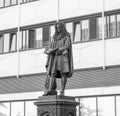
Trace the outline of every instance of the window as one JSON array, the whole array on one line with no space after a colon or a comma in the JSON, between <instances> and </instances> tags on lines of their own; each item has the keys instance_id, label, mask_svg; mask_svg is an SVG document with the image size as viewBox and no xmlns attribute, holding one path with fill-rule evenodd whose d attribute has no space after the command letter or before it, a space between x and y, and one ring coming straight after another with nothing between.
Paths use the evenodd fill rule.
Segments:
<instances>
[{"instance_id":1,"label":"window","mask_svg":"<svg viewBox=\"0 0 120 116\"><path fill-rule=\"evenodd\" d=\"M4 52L3 51L3 35L0 35L0 53Z\"/></svg>"},{"instance_id":2,"label":"window","mask_svg":"<svg viewBox=\"0 0 120 116\"><path fill-rule=\"evenodd\" d=\"M98 100L98 116L115 116L115 107L113 106L115 106L114 102L115 104L114 99L114 97L99 97Z\"/></svg>"},{"instance_id":3,"label":"window","mask_svg":"<svg viewBox=\"0 0 120 116\"><path fill-rule=\"evenodd\" d=\"M89 20L83 20L82 23L82 41L88 41L89 39Z\"/></svg>"},{"instance_id":4,"label":"window","mask_svg":"<svg viewBox=\"0 0 120 116\"><path fill-rule=\"evenodd\" d=\"M79 105L76 106L76 116L81 116L80 112L80 98L76 98L75 101L79 103Z\"/></svg>"},{"instance_id":5,"label":"window","mask_svg":"<svg viewBox=\"0 0 120 116\"><path fill-rule=\"evenodd\" d=\"M117 17L117 36L120 36L120 14L118 14Z\"/></svg>"},{"instance_id":6,"label":"window","mask_svg":"<svg viewBox=\"0 0 120 116\"><path fill-rule=\"evenodd\" d=\"M4 34L4 52L9 52L9 44L10 46L9 42L10 38L8 37L11 36L7 33L8 34Z\"/></svg>"},{"instance_id":7,"label":"window","mask_svg":"<svg viewBox=\"0 0 120 116\"><path fill-rule=\"evenodd\" d=\"M10 36L10 46L9 51L15 51L17 49L16 46L17 48L16 43L17 45L16 40L16 33L11 33Z\"/></svg>"},{"instance_id":8,"label":"window","mask_svg":"<svg viewBox=\"0 0 120 116\"><path fill-rule=\"evenodd\" d=\"M24 116L24 102L12 102L11 105L11 116Z\"/></svg>"},{"instance_id":9,"label":"window","mask_svg":"<svg viewBox=\"0 0 120 116\"><path fill-rule=\"evenodd\" d=\"M49 44L49 40L50 36L49 38L50 33L49 35L50 30L49 32L49 26L44 26L43 29L43 46L48 46Z\"/></svg>"},{"instance_id":10,"label":"window","mask_svg":"<svg viewBox=\"0 0 120 116\"><path fill-rule=\"evenodd\" d=\"M19 32L20 36L19 34L19 40L18 39L18 35L17 38L17 42L18 40L19 42L18 41L19 47L19 49L22 49L22 32ZM18 32L16 33L18 34Z\"/></svg>"},{"instance_id":11,"label":"window","mask_svg":"<svg viewBox=\"0 0 120 116\"><path fill-rule=\"evenodd\" d=\"M23 0L20 0L20 3L23 3Z\"/></svg>"},{"instance_id":12,"label":"window","mask_svg":"<svg viewBox=\"0 0 120 116\"><path fill-rule=\"evenodd\" d=\"M25 104L25 116L37 116L37 108L34 104L35 101L26 101ZM31 109L32 109L32 110L31 111Z\"/></svg>"},{"instance_id":13,"label":"window","mask_svg":"<svg viewBox=\"0 0 120 116\"><path fill-rule=\"evenodd\" d=\"M113 16L110 16L110 37L115 37L116 35L116 22L115 15L111 15Z\"/></svg>"},{"instance_id":14,"label":"window","mask_svg":"<svg viewBox=\"0 0 120 116\"><path fill-rule=\"evenodd\" d=\"M0 105L0 116L10 116L10 103L6 102L1 102Z\"/></svg>"},{"instance_id":15,"label":"window","mask_svg":"<svg viewBox=\"0 0 120 116\"><path fill-rule=\"evenodd\" d=\"M22 48L23 50L26 49L26 31L22 31Z\"/></svg>"},{"instance_id":16,"label":"window","mask_svg":"<svg viewBox=\"0 0 120 116\"><path fill-rule=\"evenodd\" d=\"M35 30L29 30L29 48L34 48L35 46Z\"/></svg>"},{"instance_id":17,"label":"window","mask_svg":"<svg viewBox=\"0 0 120 116\"><path fill-rule=\"evenodd\" d=\"M75 22L74 25L74 30L73 34L74 42L82 41L81 40L81 30L80 32L81 27L80 22Z\"/></svg>"},{"instance_id":18,"label":"window","mask_svg":"<svg viewBox=\"0 0 120 116\"><path fill-rule=\"evenodd\" d=\"M36 41L35 42L36 48L38 48L42 47L42 28L36 28Z\"/></svg>"},{"instance_id":19,"label":"window","mask_svg":"<svg viewBox=\"0 0 120 116\"><path fill-rule=\"evenodd\" d=\"M71 41L73 42L73 23L66 23L66 28L69 33L70 33L71 37Z\"/></svg>"},{"instance_id":20,"label":"window","mask_svg":"<svg viewBox=\"0 0 120 116\"><path fill-rule=\"evenodd\" d=\"M89 28L90 32L90 39L97 39L97 25L96 27L97 23L96 18L92 18L91 20L90 18L90 30Z\"/></svg>"},{"instance_id":21,"label":"window","mask_svg":"<svg viewBox=\"0 0 120 116\"><path fill-rule=\"evenodd\" d=\"M81 98L80 100L80 104L81 110L80 108L81 113L81 116L96 116L96 98Z\"/></svg>"},{"instance_id":22,"label":"window","mask_svg":"<svg viewBox=\"0 0 120 116\"><path fill-rule=\"evenodd\" d=\"M11 0L11 3L12 5L17 4L17 0Z\"/></svg>"},{"instance_id":23,"label":"window","mask_svg":"<svg viewBox=\"0 0 120 116\"><path fill-rule=\"evenodd\" d=\"M50 40L51 40L55 32L55 26L53 25L54 26L50 26Z\"/></svg>"},{"instance_id":24,"label":"window","mask_svg":"<svg viewBox=\"0 0 120 116\"><path fill-rule=\"evenodd\" d=\"M4 0L0 0L0 7L3 7L4 5Z\"/></svg>"},{"instance_id":25,"label":"window","mask_svg":"<svg viewBox=\"0 0 120 116\"><path fill-rule=\"evenodd\" d=\"M30 48L29 47L29 39L28 30L26 30L26 49Z\"/></svg>"},{"instance_id":26,"label":"window","mask_svg":"<svg viewBox=\"0 0 120 116\"><path fill-rule=\"evenodd\" d=\"M97 19L97 37L98 39L102 39L102 17L101 17ZM104 19L104 37L107 38L107 29L106 20L106 16Z\"/></svg>"},{"instance_id":27,"label":"window","mask_svg":"<svg viewBox=\"0 0 120 116\"><path fill-rule=\"evenodd\" d=\"M120 116L120 108L119 110L120 106L120 96L117 96L116 99L116 116Z\"/></svg>"},{"instance_id":28,"label":"window","mask_svg":"<svg viewBox=\"0 0 120 116\"><path fill-rule=\"evenodd\" d=\"M5 6L10 6L10 0L5 0Z\"/></svg>"}]
</instances>

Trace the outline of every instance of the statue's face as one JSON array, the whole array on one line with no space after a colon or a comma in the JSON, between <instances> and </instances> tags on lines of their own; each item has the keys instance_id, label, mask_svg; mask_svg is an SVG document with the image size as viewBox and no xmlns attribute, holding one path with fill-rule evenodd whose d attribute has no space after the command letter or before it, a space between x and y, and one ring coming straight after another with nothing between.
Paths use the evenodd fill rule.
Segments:
<instances>
[{"instance_id":1,"label":"statue's face","mask_svg":"<svg viewBox=\"0 0 120 116\"><path fill-rule=\"evenodd\" d=\"M57 32L60 33L62 28L61 29L61 25L58 23L56 26Z\"/></svg>"}]
</instances>

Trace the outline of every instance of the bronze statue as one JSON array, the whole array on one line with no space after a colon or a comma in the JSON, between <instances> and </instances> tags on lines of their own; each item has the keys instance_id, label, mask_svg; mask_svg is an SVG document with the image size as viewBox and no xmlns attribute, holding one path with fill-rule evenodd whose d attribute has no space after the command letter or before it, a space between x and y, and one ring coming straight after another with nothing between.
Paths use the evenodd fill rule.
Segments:
<instances>
[{"instance_id":1,"label":"bronze statue","mask_svg":"<svg viewBox=\"0 0 120 116\"><path fill-rule=\"evenodd\" d=\"M67 80L67 78L71 77L73 73L73 64L72 47L70 35L67 31L65 27L64 23L61 22L57 22L55 25L55 32L52 39L50 44L48 48L46 48L45 53L46 55L47 53L48 57L46 65L47 72L47 76L46 80L45 85L46 90L44 94L45 96L50 95L57 95L57 91L56 90L57 86L56 82L56 78L60 78L61 80L61 88L60 95L64 95L64 91L66 86Z\"/></svg>"}]
</instances>

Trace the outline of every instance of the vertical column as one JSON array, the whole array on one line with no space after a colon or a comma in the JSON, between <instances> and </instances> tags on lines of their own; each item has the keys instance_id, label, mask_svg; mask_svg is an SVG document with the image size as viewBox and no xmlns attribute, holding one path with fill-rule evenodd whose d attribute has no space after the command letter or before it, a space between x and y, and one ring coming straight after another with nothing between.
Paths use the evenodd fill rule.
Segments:
<instances>
[{"instance_id":1,"label":"vertical column","mask_svg":"<svg viewBox=\"0 0 120 116\"><path fill-rule=\"evenodd\" d=\"M18 27L17 40L17 78L19 78L20 68L20 57L19 48L20 34L20 29L21 15L21 11L20 4L20 0L18 0Z\"/></svg>"}]
</instances>

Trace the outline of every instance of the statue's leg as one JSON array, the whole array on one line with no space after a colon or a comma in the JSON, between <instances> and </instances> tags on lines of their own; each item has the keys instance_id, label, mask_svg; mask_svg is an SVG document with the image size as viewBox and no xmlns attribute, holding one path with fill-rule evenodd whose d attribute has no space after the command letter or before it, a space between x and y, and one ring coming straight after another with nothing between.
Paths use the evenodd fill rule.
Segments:
<instances>
[{"instance_id":1,"label":"statue's leg","mask_svg":"<svg viewBox=\"0 0 120 116\"><path fill-rule=\"evenodd\" d=\"M56 78L53 74L50 79L50 83L48 91L55 91L57 87L56 84Z\"/></svg>"},{"instance_id":2,"label":"statue's leg","mask_svg":"<svg viewBox=\"0 0 120 116\"><path fill-rule=\"evenodd\" d=\"M45 96L48 95L57 95L57 91L56 90L57 86L56 81L56 74L52 74L50 78L49 85L47 92L44 94Z\"/></svg>"},{"instance_id":3,"label":"statue's leg","mask_svg":"<svg viewBox=\"0 0 120 116\"><path fill-rule=\"evenodd\" d=\"M62 74L61 83L61 90L60 95L64 95L64 93L67 81L67 76L64 74Z\"/></svg>"}]
</instances>

